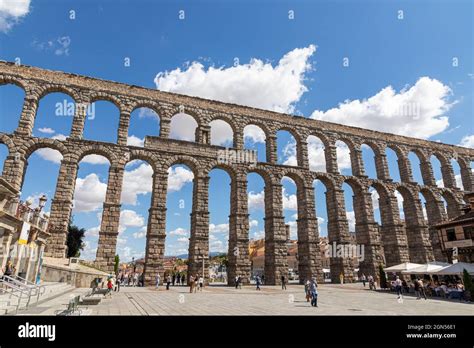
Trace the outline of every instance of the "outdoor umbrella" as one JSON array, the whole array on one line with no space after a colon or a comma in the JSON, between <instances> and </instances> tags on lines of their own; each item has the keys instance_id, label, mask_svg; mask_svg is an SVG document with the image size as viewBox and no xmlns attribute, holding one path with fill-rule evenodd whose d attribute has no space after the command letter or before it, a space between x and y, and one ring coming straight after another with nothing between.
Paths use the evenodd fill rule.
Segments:
<instances>
[{"instance_id":1,"label":"outdoor umbrella","mask_svg":"<svg viewBox=\"0 0 474 348\"><path fill-rule=\"evenodd\" d=\"M398 272L407 271L411 269L417 268L423 266L422 264L412 263L407 262L403 263L389 267L384 269L385 272Z\"/></svg>"},{"instance_id":2,"label":"outdoor umbrella","mask_svg":"<svg viewBox=\"0 0 474 348\"><path fill-rule=\"evenodd\" d=\"M407 274L431 274L435 273L443 268L444 268L450 265L449 263L439 262L430 262L426 264L425 264L420 267L414 268L410 270L404 271L402 271L402 273Z\"/></svg>"},{"instance_id":3,"label":"outdoor umbrella","mask_svg":"<svg viewBox=\"0 0 474 348\"><path fill-rule=\"evenodd\" d=\"M452 264L439 270L435 272L435 274L444 275L458 275L463 274L463 270L465 269L467 270L469 274L474 275L474 264L470 263L458 262L459 263Z\"/></svg>"}]
</instances>

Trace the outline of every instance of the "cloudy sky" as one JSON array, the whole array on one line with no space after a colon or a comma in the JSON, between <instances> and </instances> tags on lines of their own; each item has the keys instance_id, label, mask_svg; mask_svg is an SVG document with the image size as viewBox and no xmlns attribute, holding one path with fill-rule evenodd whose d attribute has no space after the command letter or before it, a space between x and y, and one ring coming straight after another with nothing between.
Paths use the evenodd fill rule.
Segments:
<instances>
[{"instance_id":1,"label":"cloudy sky","mask_svg":"<svg viewBox=\"0 0 474 348\"><path fill-rule=\"evenodd\" d=\"M473 61L472 1L437 2L413 1L384 2L344 1L253 3L249 1L230 1L223 4L211 0L198 5L192 1L60 1L0 0L0 59L50 69L59 70L174 92L235 103L317 119L470 147L474 147L473 106ZM144 255L147 214L150 203L152 169L145 163L136 161L128 164L125 175L118 252L123 260ZM74 223L87 229L85 258L95 258L102 208L106 190L109 162L100 156L90 156L81 161L74 199ZM175 166L169 170L166 255L187 253L193 174L183 166ZM225 171L212 170L210 189L210 251L225 251L227 247L230 181ZM73 99L57 92L41 99L33 135L63 139L69 134L72 121L69 110ZM24 197L53 196L61 155L51 150L42 149L31 155L22 193ZM106 102L96 102L90 112L83 135L86 139L115 141L118 122L118 109ZM16 128L24 94L19 88L9 85L0 87L0 132L11 132ZM249 178L250 238L263 237L263 180L252 173ZM144 108L133 111L128 144L142 146L145 135L159 135L159 116ZM290 179L283 179L283 192L286 222L292 227L292 236L296 238L296 189ZM171 137L193 141L195 123L188 115L176 115L172 121ZM294 141L287 132L278 132L278 161L289 165L296 164ZM260 160L264 160L265 137L258 127L247 127L245 132L246 147L257 149ZM324 185L315 183L316 203L321 235L327 235ZM322 145L316 138L309 138L311 170L325 171ZM232 146L232 132L225 123L215 122L212 126L212 143ZM338 164L344 174L351 174L347 147L338 143ZM362 148L367 175L375 177L373 154L368 148ZM347 215L353 230L352 192L345 186ZM394 180L399 180L395 154L387 151L390 172ZM434 171L439 185L443 185L438 161L433 159ZM416 179L421 182L417 159L410 155ZM5 147L0 144L0 166L7 154ZM408 106L416 112L403 112Z\"/></svg>"}]
</instances>

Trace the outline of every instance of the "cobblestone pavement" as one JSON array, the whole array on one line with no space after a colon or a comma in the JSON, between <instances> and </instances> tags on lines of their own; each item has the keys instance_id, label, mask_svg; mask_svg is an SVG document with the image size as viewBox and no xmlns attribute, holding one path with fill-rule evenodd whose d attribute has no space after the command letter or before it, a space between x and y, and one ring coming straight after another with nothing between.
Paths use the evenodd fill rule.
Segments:
<instances>
[{"instance_id":1,"label":"cobblestone pavement","mask_svg":"<svg viewBox=\"0 0 474 348\"><path fill-rule=\"evenodd\" d=\"M324 284L319 287L319 308L313 308L306 302L302 285L289 285L286 291L276 286L263 286L261 291L256 291L254 286L244 287L240 289L213 286L207 287L201 292L189 294L189 287L176 286L167 291L162 287L158 290L150 288L122 287L120 292L114 292L112 298L104 298L99 305L83 307L81 315L474 315L474 304L436 299L418 300L412 296L404 296L403 302L399 303L394 293L383 293L371 291L363 288L361 284L350 284L340 285ZM68 301L73 295L84 294L90 289L77 289L72 293L57 298L20 313L31 315L54 315L57 311L65 308Z\"/></svg>"}]
</instances>

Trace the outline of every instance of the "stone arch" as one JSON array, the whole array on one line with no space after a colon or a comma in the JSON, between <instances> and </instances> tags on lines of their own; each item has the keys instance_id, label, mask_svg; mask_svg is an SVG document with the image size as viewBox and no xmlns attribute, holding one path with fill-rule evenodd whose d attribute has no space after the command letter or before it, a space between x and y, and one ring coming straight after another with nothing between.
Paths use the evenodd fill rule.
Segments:
<instances>
[{"instance_id":1,"label":"stone arch","mask_svg":"<svg viewBox=\"0 0 474 348\"><path fill-rule=\"evenodd\" d=\"M31 154L37 150L43 148L50 148L56 150L62 154L63 158L67 158L69 155L69 151L62 141L54 139L44 138L37 138L29 141L25 143L24 148L24 155L27 160Z\"/></svg>"},{"instance_id":2,"label":"stone arch","mask_svg":"<svg viewBox=\"0 0 474 348\"><path fill-rule=\"evenodd\" d=\"M143 108L148 108L154 111L160 118L161 119L166 112L165 112L160 104L155 102L151 100L141 99L136 99L131 103L130 108L131 112L135 111L136 109Z\"/></svg>"},{"instance_id":3,"label":"stone arch","mask_svg":"<svg viewBox=\"0 0 474 348\"><path fill-rule=\"evenodd\" d=\"M183 164L189 167L193 173L195 177L200 173L204 173L202 171L202 164L197 160L193 157L184 155L176 155L170 157L165 160L162 166L166 170L171 167L178 164Z\"/></svg>"},{"instance_id":4,"label":"stone arch","mask_svg":"<svg viewBox=\"0 0 474 348\"><path fill-rule=\"evenodd\" d=\"M81 148L81 150L77 152L77 163L81 162L84 158L85 157L89 155L97 155L101 156L105 158L109 161L110 166L112 166L118 164L119 160L118 161L116 154L112 151L114 150L98 145L91 145Z\"/></svg>"},{"instance_id":5,"label":"stone arch","mask_svg":"<svg viewBox=\"0 0 474 348\"><path fill-rule=\"evenodd\" d=\"M462 203L454 193L449 189L444 188L446 189L441 189L441 195L445 200L447 204L447 214L449 219L453 219L461 215L462 213Z\"/></svg>"},{"instance_id":6,"label":"stone arch","mask_svg":"<svg viewBox=\"0 0 474 348\"><path fill-rule=\"evenodd\" d=\"M239 141L242 141L242 148L248 150L252 150L257 151L257 162L268 162L268 149L269 135L270 133L265 125L263 125L259 122L251 123L247 123L243 125L241 130L241 134L234 134L234 147L239 147ZM263 141L254 141L254 138L251 143L251 148L245 145L246 141L250 137L246 136L246 129L249 130L249 128L255 128L259 130L259 132L263 133L264 138ZM237 139L241 136L241 140ZM256 140L261 140L260 138Z\"/></svg>"},{"instance_id":7,"label":"stone arch","mask_svg":"<svg viewBox=\"0 0 474 348\"><path fill-rule=\"evenodd\" d=\"M198 115L197 114L191 111L191 113L188 109L183 112L173 113L170 118L170 133L169 137L172 139L188 141L195 142L199 142L200 139L199 134L201 126L200 127L201 121ZM181 118L185 117L190 119L194 121L196 125L194 128L192 136L189 136L189 140L186 136L186 139L180 138L176 138L176 136L172 133L176 131L175 128L176 128L173 124L174 121L176 121L176 117Z\"/></svg>"},{"instance_id":8,"label":"stone arch","mask_svg":"<svg viewBox=\"0 0 474 348\"><path fill-rule=\"evenodd\" d=\"M80 94L75 90L71 88L61 85L49 85L42 88L40 88L38 95L38 104L40 100L41 99L48 95L48 94L59 93L65 94L72 98L75 104L79 99L80 101Z\"/></svg>"},{"instance_id":9,"label":"stone arch","mask_svg":"<svg viewBox=\"0 0 474 348\"><path fill-rule=\"evenodd\" d=\"M306 140L308 148L308 166L311 171L327 172L326 163L326 157L325 155L327 140L315 135L314 136L314 132L309 134ZM318 170L318 166L320 163L325 165L321 165L321 169L325 170ZM323 151L319 154L318 151ZM322 146L318 145L319 142Z\"/></svg>"},{"instance_id":10,"label":"stone arch","mask_svg":"<svg viewBox=\"0 0 474 348\"><path fill-rule=\"evenodd\" d=\"M13 153L16 146L15 145L13 141L8 135L4 133L0 133L0 143L4 144L7 148L8 149L8 153L11 154Z\"/></svg>"},{"instance_id":11,"label":"stone arch","mask_svg":"<svg viewBox=\"0 0 474 348\"><path fill-rule=\"evenodd\" d=\"M26 95L26 92L29 88L29 83L26 81L22 79L11 76L4 75L0 75L0 86L5 85L11 84L15 85L23 90Z\"/></svg>"},{"instance_id":12,"label":"stone arch","mask_svg":"<svg viewBox=\"0 0 474 348\"><path fill-rule=\"evenodd\" d=\"M91 104L98 101L106 101L110 102L116 106L119 111L120 112L123 108L122 102L121 102L120 98L108 93L100 92L93 92L89 97L88 103Z\"/></svg>"},{"instance_id":13,"label":"stone arch","mask_svg":"<svg viewBox=\"0 0 474 348\"><path fill-rule=\"evenodd\" d=\"M302 155L302 140L300 135L295 129L285 125L281 125L275 129L275 133L276 151L277 158L280 151L280 147L278 145L278 133L281 132L287 132L295 141L295 156L296 162L295 166L301 166L302 164L300 158L301 153ZM284 163L279 163L282 164Z\"/></svg>"},{"instance_id":14,"label":"stone arch","mask_svg":"<svg viewBox=\"0 0 474 348\"><path fill-rule=\"evenodd\" d=\"M138 160L143 161L148 163L154 168L155 168L158 162L158 160L154 154L150 154L150 153L142 149L131 149L130 151L129 160L127 160L125 164L126 164L134 160Z\"/></svg>"}]
</instances>

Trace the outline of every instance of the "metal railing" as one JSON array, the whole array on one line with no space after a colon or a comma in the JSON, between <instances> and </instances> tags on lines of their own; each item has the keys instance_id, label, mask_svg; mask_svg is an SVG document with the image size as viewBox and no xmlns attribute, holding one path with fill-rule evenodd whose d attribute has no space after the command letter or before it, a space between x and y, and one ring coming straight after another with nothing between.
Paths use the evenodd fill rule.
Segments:
<instances>
[{"instance_id":1,"label":"metal railing","mask_svg":"<svg viewBox=\"0 0 474 348\"><path fill-rule=\"evenodd\" d=\"M0 291L10 295L9 298L10 300L12 296L18 297L18 301L16 309L16 314L23 298L27 300L26 304L26 308L28 308L30 304L32 296L36 296L36 304L39 300L39 296L45 292L46 288L32 283L21 277L17 276L8 276L4 275L0 280L0 285L2 285ZM26 297L22 296L26 293Z\"/></svg>"}]
</instances>

